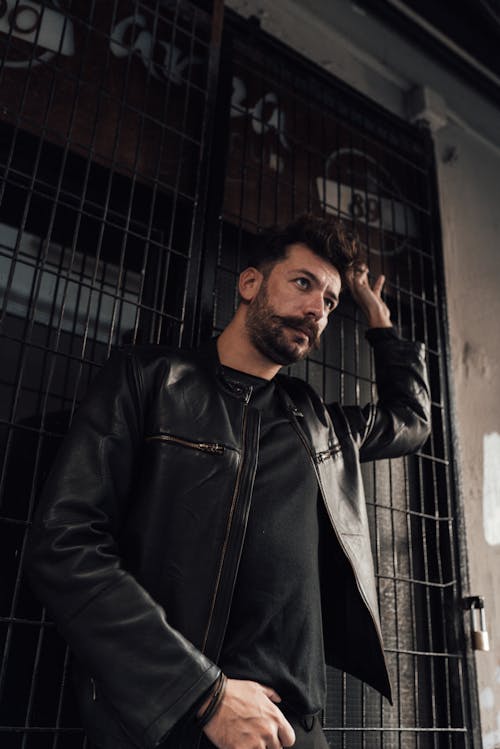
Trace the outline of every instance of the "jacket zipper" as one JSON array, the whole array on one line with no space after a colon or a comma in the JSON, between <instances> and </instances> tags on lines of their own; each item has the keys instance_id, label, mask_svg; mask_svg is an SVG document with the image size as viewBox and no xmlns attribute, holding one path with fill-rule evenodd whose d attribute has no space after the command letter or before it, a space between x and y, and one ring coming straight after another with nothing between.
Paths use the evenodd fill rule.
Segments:
<instances>
[{"instance_id":1,"label":"jacket zipper","mask_svg":"<svg viewBox=\"0 0 500 749\"><path fill-rule=\"evenodd\" d=\"M216 443L197 442L188 440L170 435L154 435L146 438L146 441L160 441L169 443L180 444L187 447L212 454L223 454L225 449L223 445Z\"/></svg>"},{"instance_id":2,"label":"jacket zipper","mask_svg":"<svg viewBox=\"0 0 500 749\"><path fill-rule=\"evenodd\" d=\"M214 590L211 602L208 621L201 650L205 653L208 637L212 622L215 606L220 584L225 557L227 550L234 513L238 497L246 451L247 432L246 425L247 427L248 398L244 405L242 428L242 435L243 433L240 461L236 478L235 486L233 492L224 541Z\"/></svg>"},{"instance_id":3,"label":"jacket zipper","mask_svg":"<svg viewBox=\"0 0 500 749\"><path fill-rule=\"evenodd\" d=\"M356 574L345 546L337 529L326 500L321 480L317 471L316 462L311 449L294 417L293 424L295 429L306 449L312 461L317 478L323 502L328 516L338 542L346 557L353 572L353 576L358 590L372 620L380 645L383 658L386 665L388 671L388 667L385 655L381 633L378 625L374 617L363 590L360 585Z\"/></svg>"}]
</instances>

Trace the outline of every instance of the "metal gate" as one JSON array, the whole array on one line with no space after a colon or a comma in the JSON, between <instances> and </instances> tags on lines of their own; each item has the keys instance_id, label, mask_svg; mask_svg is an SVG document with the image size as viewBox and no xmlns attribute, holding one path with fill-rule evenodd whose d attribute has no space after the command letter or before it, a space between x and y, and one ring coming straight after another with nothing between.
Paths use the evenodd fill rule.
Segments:
<instances>
[{"instance_id":1,"label":"metal gate","mask_svg":"<svg viewBox=\"0 0 500 749\"><path fill-rule=\"evenodd\" d=\"M444 307L432 146L427 134L405 125L262 33L256 25L226 16L223 63L218 72L220 17L184 0L26 3L7 0L0 4L0 93L3 116L0 125L0 302L2 306L0 544L2 584L0 596L0 740L2 747L85 747L68 682L69 656L54 627L23 581L24 542L39 489L61 438L90 379L116 343L146 341L189 344L225 327L234 309L236 272L243 266L250 241L261 226L287 221L304 210L339 214L354 223L367 250L371 271L387 275L387 300L401 334L427 344L433 403L433 436L419 455L370 465L364 471L385 641L395 689L395 707L385 704L374 691L346 675L330 670L325 726L331 747L472 747L470 655L466 647L460 606L462 587L447 400L446 345L442 315ZM326 399L360 404L374 396L372 363L357 311L345 297L317 353L292 371L312 383Z\"/></svg>"}]
</instances>

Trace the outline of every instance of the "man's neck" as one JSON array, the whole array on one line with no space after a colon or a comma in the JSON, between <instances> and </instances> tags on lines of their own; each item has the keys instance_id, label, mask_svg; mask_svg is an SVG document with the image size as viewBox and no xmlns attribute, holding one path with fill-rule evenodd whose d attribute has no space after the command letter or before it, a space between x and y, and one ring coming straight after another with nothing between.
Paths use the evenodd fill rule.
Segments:
<instances>
[{"instance_id":1,"label":"man's neck","mask_svg":"<svg viewBox=\"0 0 500 749\"><path fill-rule=\"evenodd\" d=\"M222 365L233 369L268 380L272 379L282 367L269 360L255 348L249 339L246 330L234 317L233 319L222 333L217 340L217 348L219 359Z\"/></svg>"}]
</instances>

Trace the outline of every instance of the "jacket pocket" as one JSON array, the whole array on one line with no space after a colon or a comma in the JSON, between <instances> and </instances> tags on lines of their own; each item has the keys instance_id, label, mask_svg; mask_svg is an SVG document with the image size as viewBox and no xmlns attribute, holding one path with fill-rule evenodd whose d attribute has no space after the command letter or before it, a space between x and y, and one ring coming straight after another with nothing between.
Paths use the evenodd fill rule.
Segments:
<instances>
[{"instance_id":1,"label":"jacket pocket","mask_svg":"<svg viewBox=\"0 0 500 749\"><path fill-rule=\"evenodd\" d=\"M225 447L219 443L196 441L186 439L172 435L166 434L159 434L146 437L146 442L151 442L156 441L171 444L177 444L188 448L215 455L221 455L225 452Z\"/></svg>"}]
</instances>

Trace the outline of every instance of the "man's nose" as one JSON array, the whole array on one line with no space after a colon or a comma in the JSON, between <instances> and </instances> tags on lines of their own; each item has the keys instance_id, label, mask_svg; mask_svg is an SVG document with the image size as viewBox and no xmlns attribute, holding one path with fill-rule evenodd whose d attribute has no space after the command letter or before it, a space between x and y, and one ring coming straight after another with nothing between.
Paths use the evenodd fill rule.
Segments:
<instances>
[{"instance_id":1,"label":"man's nose","mask_svg":"<svg viewBox=\"0 0 500 749\"><path fill-rule=\"evenodd\" d=\"M325 313L325 308L323 296L322 294L314 294L308 299L308 303L306 307L306 315L314 318L315 322L322 318Z\"/></svg>"}]
</instances>

